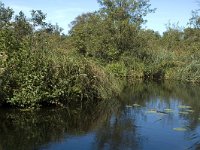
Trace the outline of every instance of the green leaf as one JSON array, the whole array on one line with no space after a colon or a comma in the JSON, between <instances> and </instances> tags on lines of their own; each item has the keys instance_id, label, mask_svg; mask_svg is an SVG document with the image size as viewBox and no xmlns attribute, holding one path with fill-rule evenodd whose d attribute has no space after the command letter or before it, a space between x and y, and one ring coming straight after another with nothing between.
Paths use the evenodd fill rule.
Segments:
<instances>
[{"instance_id":1,"label":"green leaf","mask_svg":"<svg viewBox=\"0 0 200 150\"><path fill-rule=\"evenodd\" d=\"M173 110L171 109L164 109L165 112L173 112Z\"/></svg>"},{"instance_id":2,"label":"green leaf","mask_svg":"<svg viewBox=\"0 0 200 150\"><path fill-rule=\"evenodd\" d=\"M179 112L179 114L188 115L190 113L188 112Z\"/></svg>"},{"instance_id":3,"label":"green leaf","mask_svg":"<svg viewBox=\"0 0 200 150\"><path fill-rule=\"evenodd\" d=\"M177 127L179 128L173 128L174 131L187 131L187 129L182 127Z\"/></svg>"},{"instance_id":4,"label":"green leaf","mask_svg":"<svg viewBox=\"0 0 200 150\"><path fill-rule=\"evenodd\" d=\"M195 111L190 109L185 111L192 113Z\"/></svg>"},{"instance_id":5,"label":"green leaf","mask_svg":"<svg viewBox=\"0 0 200 150\"><path fill-rule=\"evenodd\" d=\"M137 104L133 104L134 107L140 107L142 105Z\"/></svg>"},{"instance_id":6,"label":"green leaf","mask_svg":"<svg viewBox=\"0 0 200 150\"><path fill-rule=\"evenodd\" d=\"M129 108L134 107L130 105L127 105L124 107Z\"/></svg>"},{"instance_id":7,"label":"green leaf","mask_svg":"<svg viewBox=\"0 0 200 150\"><path fill-rule=\"evenodd\" d=\"M191 109L192 107L191 106L181 105L179 106L178 107L178 108L185 109Z\"/></svg>"},{"instance_id":8,"label":"green leaf","mask_svg":"<svg viewBox=\"0 0 200 150\"><path fill-rule=\"evenodd\" d=\"M146 113L157 113L157 110L153 109L149 109L151 110L146 111Z\"/></svg>"}]
</instances>

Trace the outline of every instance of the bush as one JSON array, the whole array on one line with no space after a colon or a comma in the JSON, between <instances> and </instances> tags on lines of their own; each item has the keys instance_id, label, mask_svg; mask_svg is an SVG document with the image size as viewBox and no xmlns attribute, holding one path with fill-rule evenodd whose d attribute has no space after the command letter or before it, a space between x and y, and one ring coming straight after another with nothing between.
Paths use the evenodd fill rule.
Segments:
<instances>
[{"instance_id":1,"label":"bush","mask_svg":"<svg viewBox=\"0 0 200 150\"><path fill-rule=\"evenodd\" d=\"M104 69L92 61L82 57L70 54L63 53L56 50L52 50L40 49L35 49L30 52L29 44L25 41L18 52L13 52L12 56L8 61L8 66L5 71L3 75L3 80L2 85L4 96L3 102L14 106L25 107L37 107L43 105L55 104L56 105L78 105L80 106L90 101L94 101L110 98L114 93L118 93L116 84L111 83L115 80L111 79L107 73L105 73Z\"/></svg>"},{"instance_id":2,"label":"bush","mask_svg":"<svg viewBox=\"0 0 200 150\"><path fill-rule=\"evenodd\" d=\"M125 62L120 61L122 62L112 62L114 63L107 64L106 69L107 70L109 70L107 71L113 74L118 77L125 77L127 74L127 68L124 63Z\"/></svg>"}]
</instances>

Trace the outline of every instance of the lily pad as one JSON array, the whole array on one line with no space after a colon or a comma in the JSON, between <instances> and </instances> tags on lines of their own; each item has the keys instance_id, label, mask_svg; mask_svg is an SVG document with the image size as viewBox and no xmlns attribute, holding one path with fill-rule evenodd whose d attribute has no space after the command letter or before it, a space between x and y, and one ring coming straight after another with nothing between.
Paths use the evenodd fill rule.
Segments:
<instances>
[{"instance_id":1,"label":"lily pad","mask_svg":"<svg viewBox=\"0 0 200 150\"><path fill-rule=\"evenodd\" d=\"M190 113L188 112L179 112L179 114L188 115Z\"/></svg>"},{"instance_id":2,"label":"lily pad","mask_svg":"<svg viewBox=\"0 0 200 150\"><path fill-rule=\"evenodd\" d=\"M133 104L134 107L140 107L140 105L138 104Z\"/></svg>"},{"instance_id":3,"label":"lily pad","mask_svg":"<svg viewBox=\"0 0 200 150\"><path fill-rule=\"evenodd\" d=\"M172 109L167 109L169 108L163 110L167 111L172 111Z\"/></svg>"},{"instance_id":4,"label":"lily pad","mask_svg":"<svg viewBox=\"0 0 200 150\"><path fill-rule=\"evenodd\" d=\"M148 110L147 113L157 113L157 111L153 109L152 110Z\"/></svg>"},{"instance_id":5,"label":"lily pad","mask_svg":"<svg viewBox=\"0 0 200 150\"><path fill-rule=\"evenodd\" d=\"M173 110L171 109L164 109L165 112L173 112Z\"/></svg>"},{"instance_id":6,"label":"lily pad","mask_svg":"<svg viewBox=\"0 0 200 150\"><path fill-rule=\"evenodd\" d=\"M187 131L187 129L185 128L180 127L178 128L173 128L174 131Z\"/></svg>"},{"instance_id":7,"label":"lily pad","mask_svg":"<svg viewBox=\"0 0 200 150\"><path fill-rule=\"evenodd\" d=\"M185 111L192 113L195 111L190 109Z\"/></svg>"},{"instance_id":8,"label":"lily pad","mask_svg":"<svg viewBox=\"0 0 200 150\"><path fill-rule=\"evenodd\" d=\"M188 109L193 108L191 106L181 105L177 107L183 109Z\"/></svg>"},{"instance_id":9,"label":"lily pad","mask_svg":"<svg viewBox=\"0 0 200 150\"><path fill-rule=\"evenodd\" d=\"M134 106L128 105L124 106L128 108L130 108Z\"/></svg>"},{"instance_id":10,"label":"lily pad","mask_svg":"<svg viewBox=\"0 0 200 150\"><path fill-rule=\"evenodd\" d=\"M154 109L149 109L149 111L157 111L157 109L156 109L152 108Z\"/></svg>"}]
</instances>

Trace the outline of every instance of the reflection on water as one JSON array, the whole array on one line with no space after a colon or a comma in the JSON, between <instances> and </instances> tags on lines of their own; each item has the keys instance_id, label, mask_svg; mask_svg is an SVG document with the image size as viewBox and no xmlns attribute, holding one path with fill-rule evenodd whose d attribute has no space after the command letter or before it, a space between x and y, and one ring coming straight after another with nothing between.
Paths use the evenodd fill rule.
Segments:
<instances>
[{"instance_id":1,"label":"reflection on water","mask_svg":"<svg viewBox=\"0 0 200 150\"><path fill-rule=\"evenodd\" d=\"M98 104L92 105L86 110L53 109L49 109L33 111L1 110L0 113L0 150L19 150L44 149L48 150L85 149L111 149L115 150L120 149L129 149L138 150L142 149L147 150L154 150L156 149L169 150L199 149L200 145L200 86L172 82L172 83L159 84L153 83L138 83L125 89L118 100L112 100L101 102Z\"/></svg>"}]
</instances>

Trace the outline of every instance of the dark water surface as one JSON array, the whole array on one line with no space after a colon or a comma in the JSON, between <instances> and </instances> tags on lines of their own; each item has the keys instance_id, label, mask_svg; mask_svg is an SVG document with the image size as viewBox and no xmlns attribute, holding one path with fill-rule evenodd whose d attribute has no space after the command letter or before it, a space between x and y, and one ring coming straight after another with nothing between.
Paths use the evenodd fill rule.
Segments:
<instances>
[{"instance_id":1,"label":"dark water surface","mask_svg":"<svg viewBox=\"0 0 200 150\"><path fill-rule=\"evenodd\" d=\"M87 110L51 109L43 109L34 111L22 110L12 110L0 109L0 150L30 150L34 149L41 150L74 150L78 149L83 150L109 149L116 150L173 150L200 149L200 86L180 83L169 82L164 84L150 83L138 83L125 89L121 95L120 100L113 99L88 106Z\"/></svg>"}]
</instances>

